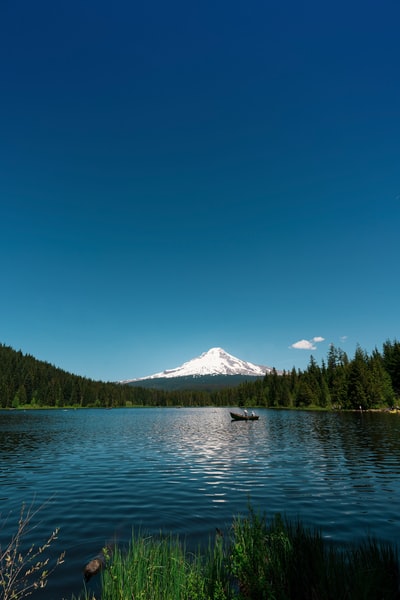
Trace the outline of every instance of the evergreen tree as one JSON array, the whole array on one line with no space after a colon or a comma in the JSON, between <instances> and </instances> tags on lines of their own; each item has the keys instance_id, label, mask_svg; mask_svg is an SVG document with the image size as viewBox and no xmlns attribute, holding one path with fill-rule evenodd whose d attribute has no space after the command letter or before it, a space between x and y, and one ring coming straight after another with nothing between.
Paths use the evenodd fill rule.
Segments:
<instances>
[{"instance_id":1,"label":"evergreen tree","mask_svg":"<svg viewBox=\"0 0 400 600\"><path fill-rule=\"evenodd\" d=\"M383 365L391 380L392 386L394 393L399 400L400 398L400 342L396 341L390 342L388 339L383 345Z\"/></svg>"},{"instance_id":2,"label":"evergreen tree","mask_svg":"<svg viewBox=\"0 0 400 600\"><path fill-rule=\"evenodd\" d=\"M349 365L348 369L347 388L347 407L350 408L357 409L361 407L364 410L371 407L371 374L368 368L368 356L358 345L357 347L354 358Z\"/></svg>"},{"instance_id":3,"label":"evergreen tree","mask_svg":"<svg viewBox=\"0 0 400 600\"><path fill-rule=\"evenodd\" d=\"M312 356L305 372L294 369L279 375L275 368L262 379L256 379L232 388L212 391L182 390L171 392L96 381L73 375L6 346L0 344L0 408L20 407L26 405L48 407L79 406L83 407L90 406L116 407L121 406L205 406L214 404L219 406L246 405L274 407L311 406L358 409L360 405L364 408L392 406L400 399L400 343L387 341L383 346L383 355L375 349L371 356L358 347L352 360L341 350L331 346L326 360L320 367Z\"/></svg>"},{"instance_id":4,"label":"evergreen tree","mask_svg":"<svg viewBox=\"0 0 400 600\"><path fill-rule=\"evenodd\" d=\"M379 352L375 349L369 362L370 378L370 386L371 406L376 407L393 406L395 402L395 394L393 390L391 378L385 368L383 359Z\"/></svg>"}]
</instances>

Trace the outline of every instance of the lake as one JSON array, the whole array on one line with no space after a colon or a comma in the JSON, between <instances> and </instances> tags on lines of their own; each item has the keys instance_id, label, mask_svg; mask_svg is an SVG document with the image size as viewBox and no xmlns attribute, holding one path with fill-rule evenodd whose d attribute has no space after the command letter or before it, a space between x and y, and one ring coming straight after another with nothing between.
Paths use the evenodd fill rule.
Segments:
<instances>
[{"instance_id":1,"label":"lake","mask_svg":"<svg viewBox=\"0 0 400 600\"><path fill-rule=\"evenodd\" d=\"M55 527L60 527L59 538L52 546L53 555L66 550L65 563L53 574L46 589L36 594L40 599L53 600L69 599L83 589L82 568L108 542L116 540L123 544L129 541L133 528L152 533L171 532L182 535L191 547L206 543L217 527L227 531L234 515L246 514L249 500L253 507L272 516L278 512L293 518L300 517L306 524L319 527L325 537L336 543L346 543L371 534L383 540L398 543L400 530L400 414L301 412L281 410L259 410L260 420L252 422L231 422L228 408L145 408L141 409L116 409L0 411L0 540L2 546L15 531L22 503L44 505L34 522L35 528L27 539L41 545ZM97 590L98 577L89 583L90 589Z\"/></svg>"}]
</instances>

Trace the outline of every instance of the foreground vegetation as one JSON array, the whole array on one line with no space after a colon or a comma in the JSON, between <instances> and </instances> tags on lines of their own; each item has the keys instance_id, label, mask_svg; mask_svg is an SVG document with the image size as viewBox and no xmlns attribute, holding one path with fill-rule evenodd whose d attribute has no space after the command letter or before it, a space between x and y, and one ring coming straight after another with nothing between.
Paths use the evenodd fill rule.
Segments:
<instances>
[{"instance_id":1,"label":"foreground vegetation","mask_svg":"<svg viewBox=\"0 0 400 600\"><path fill-rule=\"evenodd\" d=\"M215 539L206 550L200 549L194 553L187 550L184 542L179 537L133 533L128 549L116 547L103 549L101 564L101 600L375 600L400 600L400 570L398 550L395 546L368 539L352 546L340 547L325 540L319 531L306 527L299 521L289 521L278 515L269 520L249 507L248 515L236 517L226 535L217 530ZM0 597L4 600L20 600L42 589L53 572L64 559L64 553L50 564L46 555L57 534L55 531L41 547L30 546L24 552L25 538L34 527L33 520L38 511L23 506L17 532L5 546L0 548ZM100 597L86 590L77 600L100 600Z\"/></svg>"},{"instance_id":2,"label":"foreground vegetation","mask_svg":"<svg viewBox=\"0 0 400 600\"><path fill-rule=\"evenodd\" d=\"M40 510L45 507L36 508L32 505L27 506L23 503L16 531L4 545L0 536L0 599L5 600L19 600L31 595L35 590L41 590L46 587L48 579L57 567L64 562L65 553L61 553L51 564L50 560L50 547L57 538L58 528L40 545L26 544L26 540L35 526L34 522ZM0 522L0 534L2 528Z\"/></svg>"},{"instance_id":3,"label":"foreground vegetation","mask_svg":"<svg viewBox=\"0 0 400 600\"><path fill-rule=\"evenodd\" d=\"M360 348L356 349L355 355L351 359L341 350L331 346L326 359L319 365L312 356L307 369L280 373L274 370L263 378L251 380L237 386L213 391L187 390L168 391L95 381L71 374L0 344L0 408L81 407L173 406L245 406L299 408L316 407L326 409L343 409L351 410L392 407L400 404L400 341L386 341L380 353L376 348L370 356Z\"/></svg>"},{"instance_id":4,"label":"foreground vegetation","mask_svg":"<svg viewBox=\"0 0 400 600\"><path fill-rule=\"evenodd\" d=\"M124 553L117 549L106 557L106 567L102 574L102 600L331 600L392 600L400 598L399 587L400 572L397 549L370 539L350 548L339 548L327 543L319 532L306 528L299 522L292 523L284 520L278 515L270 521L250 510L248 516L236 518L227 540L218 532L214 543L206 552L188 553L179 538L134 536L128 550ZM94 596L86 594L83 600L94 600Z\"/></svg>"}]
</instances>

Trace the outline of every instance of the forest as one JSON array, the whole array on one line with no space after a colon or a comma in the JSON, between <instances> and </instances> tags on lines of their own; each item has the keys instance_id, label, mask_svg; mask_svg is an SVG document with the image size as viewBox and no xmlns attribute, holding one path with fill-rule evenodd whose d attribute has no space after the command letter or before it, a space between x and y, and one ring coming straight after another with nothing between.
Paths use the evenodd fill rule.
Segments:
<instances>
[{"instance_id":1,"label":"forest","mask_svg":"<svg viewBox=\"0 0 400 600\"><path fill-rule=\"evenodd\" d=\"M358 347L351 358L342 350L332 345L325 360L318 364L312 355L305 371L293 369L279 374L275 369L263 378L251 379L239 385L212 391L186 390L164 391L94 380L71 374L46 362L41 361L5 345L0 345L0 408L30 408L101 407L108 408L142 406L245 406L275 408L315 408L341 410L391 409L400 405L400 342L387 340L379 352L377 348L370 354Z\"/></svg>"}]
</instances>

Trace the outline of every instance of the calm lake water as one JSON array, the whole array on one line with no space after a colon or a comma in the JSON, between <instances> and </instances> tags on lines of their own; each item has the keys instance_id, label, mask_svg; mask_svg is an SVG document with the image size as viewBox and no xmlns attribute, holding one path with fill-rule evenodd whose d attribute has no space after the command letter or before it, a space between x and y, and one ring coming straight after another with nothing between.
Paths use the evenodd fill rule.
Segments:
<instances>
[{"instance_id":1,"label":"calm lake water","mask_svg":"<svg viewBox=\"0 0 400 600\"><path fill-rule=\"evenodd\" d=\"M83 589L82 568L106 543L115 539L122 544L128 542L133 528L152 533L171 532L181 534L194 548L214 535L215 527L228 529L234 515L246 513L249 499L254 507L271 515L280 512L294 518L300 516L307 524L318 526L325 537L344 544L371 534L383 540L400 543L400 415L380 414L299 412L259 410L260 420L255 422L231 422L228 409L150 409L15 411L0 411L0 544L4 544L16 530L21 504L45 505L38 516L30 539L41 544L55 527L60 527L59 539L52 545L53 555L66 550L65 563L51 578L47 589L37 594L40 599L54 600L69 599ZM89 585L94 591L99 584L96 577Z\"/></svg>"}]
</instances>

